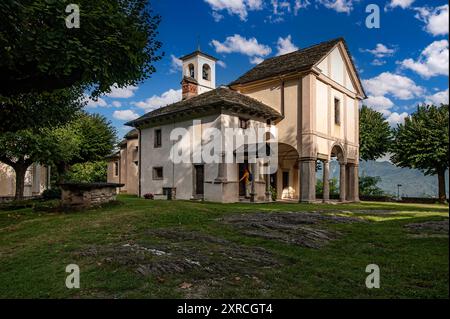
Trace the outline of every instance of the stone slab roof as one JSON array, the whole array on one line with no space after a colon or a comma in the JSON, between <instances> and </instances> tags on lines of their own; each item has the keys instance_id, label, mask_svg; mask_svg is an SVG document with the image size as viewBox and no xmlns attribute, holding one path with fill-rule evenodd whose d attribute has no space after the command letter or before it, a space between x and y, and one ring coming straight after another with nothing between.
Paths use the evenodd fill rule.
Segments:
<instances>
[{"instance_id":1,"label":"stone slab roof","mask_svg":"<svg viewBox=\"0 0 450 319\"><path fill-rule=\"evenodd\" d=\"M227 109L241 112L262 117L267 119L276 120L281 119L282 115L277 110L250 97L244 95L227 87L221 87L213 90L196 96L152 111L135 120L129 122L124 125L138 127L140 124L172 115L190 112L200 112L217 109L221 111Z\"/></svg>"},{"instance_id":2,"label":"stone slab roof","mask_svg":"<svg viewBox=\"0 0 450 319\"><path fill-rule=\"evenodd\" d=\"M247 83L293 72L305 71L310 69L330 52L333 47L341 41L343 42L348 52L347 47L343 38L337 38L314 45L291 53L267 59L253 68L231 83L229 85L234 85Z\"/></svg>"},{"instance_id":3,"label":"stone slab roof","mask_svg":"<svg viewBox=\"0 0 450 319\"><path fill-rule=\"evenodd\" d=\"M218 61L218 59L211 55L205 53L199 50L197 50L189 54L183 56L178 59L183 60L185 60L197 55L202 55L212 60L217 61Z\"/></svg>"}]
</instances>

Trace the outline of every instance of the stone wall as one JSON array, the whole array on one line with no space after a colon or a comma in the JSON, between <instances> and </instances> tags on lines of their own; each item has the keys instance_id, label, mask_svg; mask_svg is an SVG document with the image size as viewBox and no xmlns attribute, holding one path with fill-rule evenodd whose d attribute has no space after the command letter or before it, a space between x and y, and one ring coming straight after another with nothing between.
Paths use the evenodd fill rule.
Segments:
<instances>
[{"instance_id":1,"label":"stone wall","mask_svg":"<svg viewBox=\"0 0 450 319\"><path fill-rule=\"evenodd\" d=\"M87 208L100 205L116 200L117 192L117 188L123 185L109 183L93 184L84 184L74 183L72 184L61 184L62 192L62 205L66 207L75 208Z\"/></svg>"}]
</instances>

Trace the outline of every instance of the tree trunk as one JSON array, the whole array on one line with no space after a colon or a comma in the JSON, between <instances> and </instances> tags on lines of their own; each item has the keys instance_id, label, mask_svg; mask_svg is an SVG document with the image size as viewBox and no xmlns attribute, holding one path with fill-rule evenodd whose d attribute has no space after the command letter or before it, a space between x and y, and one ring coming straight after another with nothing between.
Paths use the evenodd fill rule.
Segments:
<instances>
[{"instance_id":1,"label":"tree trunk","mask_svg":"<svg viewBox=\"0 0 450 319\"><path fill-rule=\"evenodd\" d=\"M439 198L439 202L441 203L445 203L446 201L446 194L445 175L445 170L439 170L438 173L438 182Z\"/></svg>"},{"instance_id":2,"label":"tree trunk","mask_svg":"<svg viewBox=\"0 0 450 319\"><path fill-rule=\"evenodd\" d=\"M26 171L28 167L24 165L18 165L14 167L13 167L15 172L16 178L15 200L22 200L24 197L24 183Z\"/></svg>"}]
</instances>

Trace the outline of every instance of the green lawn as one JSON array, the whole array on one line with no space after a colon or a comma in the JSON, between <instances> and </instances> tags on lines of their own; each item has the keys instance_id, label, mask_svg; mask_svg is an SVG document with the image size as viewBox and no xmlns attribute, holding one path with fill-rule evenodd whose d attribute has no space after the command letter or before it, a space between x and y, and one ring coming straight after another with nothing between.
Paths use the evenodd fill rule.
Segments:
<instances>
[{"instance_id":1,"label":"green lawn","mask_svg":"<svg viewBox=\"0 0 450 319\"><path fill-rule=\"evenodd\" d=\"M65 214L33 212L30 208L12 211L0 211L0 298L281 298L448 298L449 279L448 232L406 228L406 224L448 220L448 206L383 203L367 203L338 205L274 204L224 204L178 201L151 201L123 195L118 198L123 203L89 211ZM299 238L296 224L289 225L284 229L267 228L267 234L289 234L285 237L256 236L249 233L255 225L234 223L228 219L240 214L243 221L253 213L311 212L325 216L353 217L347 222L335 222L326 218L317 223L301 225L304 238L311 240L310 230L333 240L323 242L320 248L312 248L289 241ZM367 289L365 285L366 274L365 269L368 264L377 264L381 271L381 289ZM81 288L69 290L65 285L67 264L78 264L81 270Z\"/></svg>"}]
</instances>

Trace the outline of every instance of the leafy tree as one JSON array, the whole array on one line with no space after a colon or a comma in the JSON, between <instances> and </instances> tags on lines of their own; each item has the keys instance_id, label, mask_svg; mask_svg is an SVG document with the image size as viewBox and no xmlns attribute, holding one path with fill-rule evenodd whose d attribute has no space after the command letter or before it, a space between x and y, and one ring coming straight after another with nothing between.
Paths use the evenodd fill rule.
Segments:
<instances>
[{"instance_id":1,"label":"leafy tree","mask_svg":"<svg viewBox=\"0 0 450 319\"><path fill-rule=\"evenodd\" d=\"M102 161L106 156L111 154L116 144L117 139L115 130L110 121L103 116L98 114L94 114L80 113L76 119L65 126L54 131L54 136L60 148L62 148L61 153L67 155L63 157L59 156L58 160L54 161L61 181L64 177L64 173L72 166L76 164L90 162ZM76 135L79 142L76 148L72 147L65 149L65 141Z\"/></svg>"},{"instance_id":2,"label":"leafy tree","mask_svg":"<svg viewBox=\"0 0 450 319\"><path fill-rule=\"evenodd\" d=\"M47 132L41 131L37 133L30 130L23 130L15 132L9 132L0 134L0 161L3 162L12 167L15 172L16 184L15 199L22 199L24 191L24 182L26 171L32 163L38 162L44 164L51 163L55 158L64 155L58 151L59 146L53 136ZM68 149L76 145L72 144L70 139L65 142L65 147Z\"/></svg>"},{"instance_id":3,"label":"leafy tree","mask_svg":"<svg viewBox=\"0 0 450 319\"><path fill-rule=\"evenodd\" d=\"M384 118L382 114L364 105L360 108L360 158L364 160L374 160L382 156L388 152L392 137L391 130L388 123Z\"/></svg>"},{"instance_id":4,"label":"leafy tree","mask_svg":"<svg viewBox=\"0 0 450 319\"><path fill-rule=\"evenodd\" d=\"M0 133L5 132L13 132L30 129L35 131L46 127L53 127L64 124L73 119L76 114L80 111L85 104L82 90L78 86L66 89L56 90L51 93L47 92L21 94L9 97L0 97L0 124Z\"/></svg>"},{"instance_id":5,"label":"leafy tree","mask_svg":"<svg viewBox=\"0 0 450 319\"><path fill-rule=\"evenodd\" d=\"M107 181L107 161L98 161L96 162L90 162L74 164L65 175L65 179L75 182L85 182L90 183L103 182Z\"/></svg>"},{"instance_id":6,"label":"leafy tree","mask_svg":"<svg viewBox=\"0 0 450 319\"><path fill-rule=\"evenodd\" d=\"M339 194L338 182L337 178L333 178L329 180L329 192L330 196L338 196ZM316 194L323 194L323 180L317 180L316 185Z\"/></svg>"},{"instance_id":7,"label":"leafy tree","mask_svg":"<svg viewBox=\"0 0 450 319\"><path fill-rule=\"evenodd\" d=\"M70 166L79 163L90 161L103 160L105 156L110 154L114 147L116 139L116 133L110 122L105 117L96 114L92 115L84 113L79 113L76 119L66 125L55 128L44 128L35 131L29 130L22 130L15 132L8 132L0 134L0 161L10 165L14 170L16 174L16 199L23 199L25 173L30 165L36 162L46 165L52 165L57 167L61 177Z\"/></svg>"},{"instance_id":8,"label":"leafy tree","mask_svg":"<svg viewBox=\"0 0 450 319\"><path fill-rule=\"evenodd\" d=\"M360 176L359 179L359 191L361 195L370 196L383 196L384 192L381 188L376 185L380 182L381 182L381 178L378 176Z\"/></svg>"},{"instance_id":9,"label":"leafy tree","mask_svg":"<svg viewBox=\"0 0 450 319\"><path fill-rule=\"evenodd\" d=\"M399 124L394 131L394 141L392 149L393 155L390 159L398 166L418 169L424 172L425 175L438 175L439 200L444 203L446 198L445 185L445 173L449 166L449 110L448 105L441 105L440 107L431 105L418 106L417 111L410 116L406 118L404 124Z\"/></svg>"},{"instance_id":10,"label":"leafy tree","mask_svg":"<svg viewBox=\"0 0 450 319\"><path fill-rule=\"evenodd\" d=\"M120 87L134 85L147 78L155 71L153 63L162 57L157 53L162 44L156 40L160 17L151 10L148 0L76 0L80 10L80 28L66 28L66 19L70 13L65 13L66 7L73 1L67 0L52 1L46 0L2 0L0 4L0 15L2 19L0 26L0 95L6 97L34 92L50 92L56 89L78 86L93 89L93 97L108 92L113 85Z\"/></svg>"}]
</instances>

